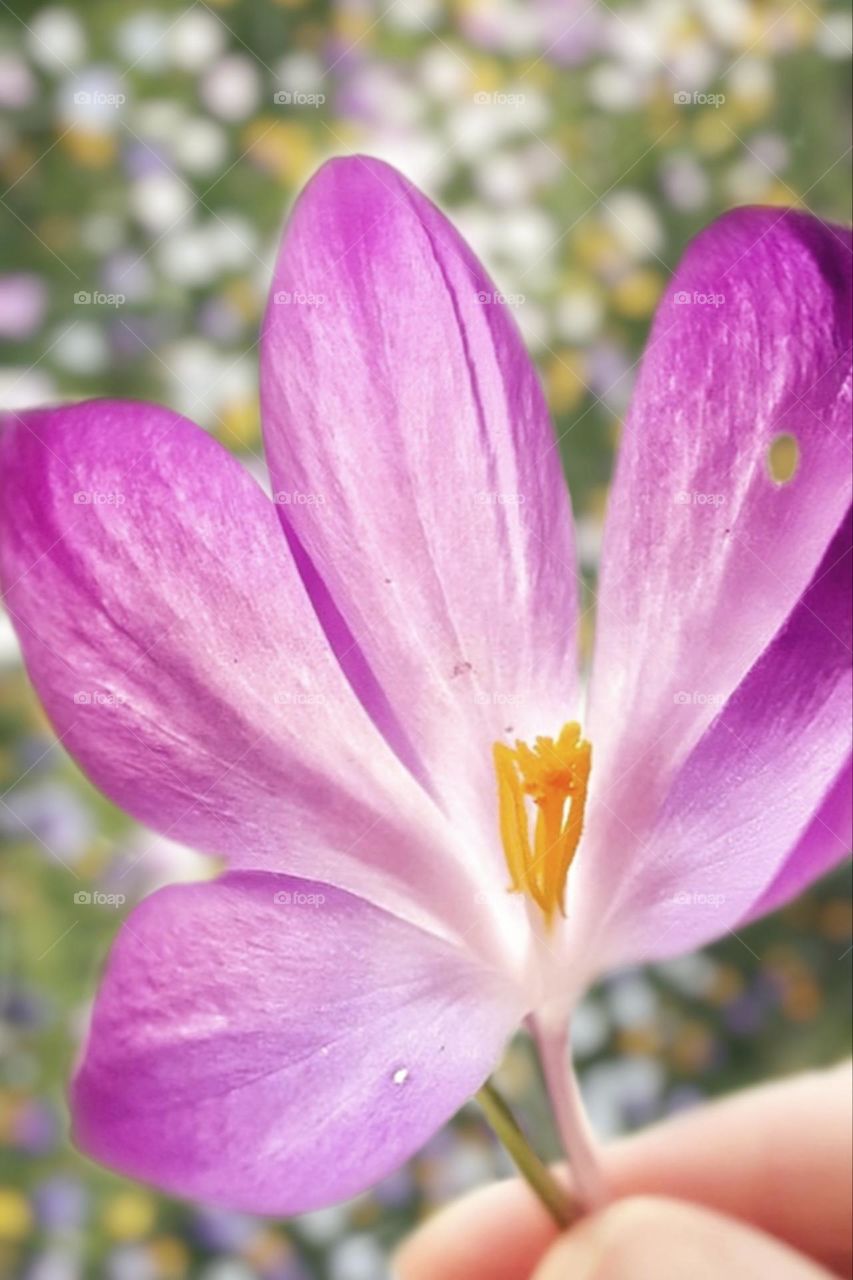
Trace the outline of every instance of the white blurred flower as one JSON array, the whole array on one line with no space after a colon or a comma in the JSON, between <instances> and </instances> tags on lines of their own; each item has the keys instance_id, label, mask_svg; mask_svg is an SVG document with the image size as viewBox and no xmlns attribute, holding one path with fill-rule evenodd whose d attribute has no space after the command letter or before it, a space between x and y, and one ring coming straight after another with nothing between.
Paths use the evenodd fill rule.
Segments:
<instances>
[{"instance_id":1,"label":"white blurred flower","mask_svg":"<svg viewBox=\"0 0 853 1280\"><path fill-rule=\"evenodd\" d=\"M257 1273L247 1265L239 1261L230 1259L218 1259L205 1266L199 1273L199 1280L255 1280Z\"/></svg>"},{"instance_id":2,"label":"white blurred flower","mask_svg":"<svg viewBox=\"0 0 853 1280\"><path fill-rule=\"evenodd\" d=\"M337 1205L300 1215L299 1222L300 1232L308 1242L317 1246L327 1245L345 1233L349 1225L346 1206Z\"/></svg>"},{"instance_id":3,"label":"white blurred flower","mask_svg":"<svg viewBox=\"0 0 853 1280\"><path fill-rule=\"evenodd\" d=\"M535 139L519 151L519 158L527 173L530 183L536 187L551 185L565 169L564 162L553 146L543 140Z\"/></svg>"},{"instance_id":4,"label":"white blurred flower","mask_svg":"<svg viewBox=\"0 0 853 1280\"><path fill-rule=\"evenodd\" d=\"M0 367L0 400L5 410L19 410L38 406L55 399L56 395L55 383L51 377L40 369L11 366Z\"/></svg>"},{"instance_id":5,"label":"white blurred flower","mask_svg":"<svg viewBox=\"0 0 853 1280\"><path fill-rule=\"evenodd\" d=\"M580 1003L572 1017L571 1026L571 1041L573 1053L580 1057L589 1057L605 1046L610 1030L609 1022L603 1006L598 1002L588 998Z\"/></svg>"},{"instance_id":6,"label":"white blurred flower","mask_svg":"<svg viewBox=\"0 0 853 1280\"><path fill-rule=\"evenodd\" d=\"M529 0L470 0L462 9L460 19L461 27L470 41L510 55L532 52L541 40L541 31Z\"/></svg>"},{"instance_id":7,"label":"white blurred flower","mask_svg":"<svg viewBox=\"0 0 853 1280\"><path fill-rule=\"evenodd\" d=\"M256 393L257 379L256 360L251 356L242 354L235 357L200 339L190 337L171 344L160 353L173 383L168 399L177 410L207 429L218 426L221 408L227 404L252 399Z\"/></svg>"},{"instance_id":8,"label":"white blurred flower","mask_svg":"<svg viewBox=\"0 0 853 1280\"><path fill-rule=\"evenodd\" d=\"M751 33L755 19L755 12L750 0L696 0L703 24L724 44L730 47L739 47L750 43Z\"/></svg>"},{"instance_id":9,"label":"white blurred flower","mask_svg":"<svg viewBox=\"0 0 853 1280\"><path fill-rule=\"evenodd\" d=\"M842 60L849 59L853 42L853 15L847 10L824 14L816 25L815 34L815 46L819 53L828 58Z\"/></svg>"},{"instance_id":10,"label":"white blurred flower","mask_svg":"<svg viewBox=\"0 0 853 1280\"><path fill-rule=\"evenodd\" d=\"M452 97L459 97L469 86L472 79L471 73L463 58L455 53L451 47L436 43L430 43L420 57L418 63L418 77L425 91L432 97L443 103Z\"/></svg>"},{"instance_id":11,"label":"white blurred flower","mask_svg":"<svg viewBox=\"0 0 853 1280\"><path fill-rule=\"evenodd\" d=\"M748 154L732 163L725 176L724 185L726 193L733 204L759 202L766 194L768 186L773 180L774 174L755 157Z\"/></svg>"},{"instance_id":12,"label":"white blurred flower","mask_svg":"<svg viewBox=\"0 0 853 1280\"><path fill-rule=\"evenodd\" d=\"M427 105L425 97L409 80L406 75L394 67L374 60L355 71L348 79L347 94L354 103L357 114L375 122L380 126L386 121L393 121L395 129L404 129L418 123L423 119Z\"/></svg>"},{"instance_id":13,"label":"white blurred flower","mask_svg":"<svg viewBox=\"0 0 853 1280\"><path fill-rule=\"evenodd\" d=\"M204 427L215 425L216 417L211 390L222 367L222 352L198 338L188 338L170 344L159 353L168 372L172 385L168 402L182 413Z\"/></svg>"},{"instance_id":14,"label":"white blurred flower","mask_svg":"<svg viewBox=\"0 0 853 1280\"><path fill-rule=\"evenodd\" d=\"M348 1235L333 1248L329 1261L329 1272L330 1280L374 1280L385 1272L385 1255L373 1236L363 1233Z\"/></svg>"},{"instance_id":15,"label":"white blurred flower","mask_svg":"<svg viewBox=\"0 0 853 1280\"><path fill-rule=\"evenodd\" d=\"M513 316L521 332L525 345L534 355L540 351L546 348L549 335L549 317L546 310L532 300L525 297L525 301L513 308Z\"/></svg>"},{"instance_id":16,"label":"white blurred flower","mask_svg":"<svg viewBox=\"0 0 853 1280\"><path fill-rule=\"evenodd\" d=\"M499 240L499 231L494 213L479 203L474 202L453 208L453 222L480 259L488 266L494 261Z\"/></svg>"},{"instance_id":17,"label":"white blurred flower","mask_svg":"<svg viewBox=\"0 0 853 1280\"><path fill-rule=\"evenodd\" d=\"M81 221L79 233L81 244L92 253L108 254L118 248L126 239L125 221L115 213L91 213Z\"/></svg>"},{"instance_id":18,"label":"white blurred flower","mask_svg":"<svg viewBox=\"0 0 853 1280\"><path fill-rule=\"evenodd\" d=\"M257 107L260 99L261 87L260 75L254 62L245 54L229 54L217 62L206 71L200 86L201 99L211 112L223 119L232 122L246 119Z\"/></svg>"},{"instance_id":19,"label":"white blurred flower","mask_svg":"<svg viewBox=\"0 0 853 1280\"><path fill-rule=\"evenodd\" d=\"M478 192L485 201L497 204L520 204L530 197L532 185L531 176L522 158L513 153L492 153L473 169L473 182Z\"/></svg>"},{"instance_id":20,"label":"white blurred flower","mask_svg":"<svg viewBox=\"0 0 853 1280\"><path fill-rule=\"evenodd\" d=\"M679 6L637 8L623 7L618 12L611 9L604 27L604 40L607 48L617 60L627 66L657 72L666 64L668 56L668 44L672 23L682 21L684 16Z\"/></svg>"},{"instance_id":21,"label":"white blurred flower","mask_svg":"<svg viewBox=\"0 0 853 1280\"><path fill-rule=\"evenodd\" d=\"M592 104L610 112L618 113L635 110L648 100L654 86L654 80L647 72L634 68L629 68L612 61L606 61L593 68L587 78L587 93Z\"/></svg>"},{"instance_id":22,"label":"white blurred flower","mask_svg":"<svg viewBox=\"0 0 853 1280\"><path fill-rule=\"evenodd\" d=\"M172 98L147 98L132 106L131 115L133 129L147 139L169 142L173 142L184 130L186 119L186 113L182 104Z\"/></svg>"},{"instance_id":23,"label":"white blurred flower","mask_svg":"<svg viewBox=\"0 0 853 1280\"><path fill-rule=\"evenodd\" d=\"M428 34L429 28L442 24L443 18L441 0L395 0L394 4L388 6L384 14L389 25L400 29Z\"/></svg>"},{"instance_id":24,"label":"white blurred flower","mask_svg":"<svg viewBox=\"0 0 853 1280\"><path fill-rule=\"evenodd\" d=\"M57 113L60 121L65 125L80 127L91 132L108 133L115 131L119 126L128 95L128 83L113 66L105 65L89 65L78 74L62 81L57 92Z\"/></svg>"},{"instance_id":25,"label":"white blurred flower","mask_svg":"<svg viewBox=\"0 0 853 1280\"><path fill-rule=\"evenodd\" d=\"M433 130L422 130L393 132L389 130L372 132L362 144L375 156L398 168L408 179L434 197L447 180L453 168L453 157Z\"/></svg>"},{"instance_id":26,"label":"white blurred flower","mask_svg":"<svg viewBox=\"0 0 853 1280\"><path fill-rule=\"evenodd\" d=\"M673 85L679 89L691 91L704 91L710 84L719 72L720 58L718 49L706 38L702 37L681 43L667 58L667 65Z\"/></svg>"},{"instance_id":27,"label":"white blurred flower","mask_svg":"<svg viewBox=\"0 0 853 1280\"><path fill-rule=\"evenodd\" d=\"M175 65L186 71L197 72L208 66L221 54L227 43L228 33L218 18L203 6L199 5L187 10L169 30L166 39L169 56Z\"/></svg>"},{"instance_id":28,"label":"white blurred flower","mask_svg":"<svg viewBox=\"0 0 853 1280\"><path fill-rule=\"evenodd\" d=\"M299 51L282 58L274 67L276 83L292 92L307 93L321 90L325 76L325 71L322 61L313 54L306 51Z\"/></svg>"},{"instance_id":29,"label":"white blurred flower","mask_svg":"<svg viewBox=\"0 0 853 1280\"><path fill-rule=\"evenodd\" d=\"M34 62L48 72L56 72L73 68L85 58L87 45L83 25L72 11L58 6L52 6L37 11L29 23L25 40L27 48Z\"/></svg>"},{"instance_id":30,"label":"white blurred flower","mask_svg":"<svg viewBox=\"0 0 853 1280\"><path fill-rule=\"evenodd\" d=\"M603 535L603 521L599 516L581 515L575 517L575 531L578 560L582 568L590 572L596 571L600 564Z\"/></svg>"},{"instance_id":31,"label":"white blurred flower","mask_svg":"<svg viewBox=\"0 0 853 1280\"><path fill-rule=\"evenodd\" d=\"M774 89L774 74L772 65L766 60L756 57L744 57L732 67L726 78L727 87L731 94L748 99L762 99L772 94Z\"/></svg>"},{"instance_id":32,"label":"white blurred flower","mask_svg":"<svg viewBox=\"0 0 853 1280\"><path fill-rule=\"evenodd\" d=\"M148 72L159 72L168 61L168 51L165 37L168 31L168 23L165 16L152 10L143 10L132 15L118 25L115 35L116 50L128 64Z\"/></svg>"},{"instance_id":33,"label":"white blurred flower","mask_svg":"<svg viewBox=\"0 0 853 1280\"><path fill-rule=\"evenodd\" d=\"M208 248L212 258L222 271L233 271L249 266L252 260L257 258L258 245L257 234L252 222L241 213L231 210L222 210L209 225L207 235Z\"/></svg>"},{"instance_id":34,"label":"white blurred flower","mask_svg":"<svg viewBox=\"0 0 853 1280\"><path fill-rule=\"evenodd\" d=\"M718 976L718 965L709 955L697 953L676 958L659 964L654 967L672 987L689 997L701 999L707 996Z\"/></svg>"},{"instance_id":35,"label":"white blurred flower","mask_svg":"<svg viewBox=\"0 0 853 1280\"><path fill-rule=\"evenodd\" d=\"M588 1068L581 1075L581 1090L590 1121L601 1138L615 1137L625 1129L625 1109L653 1105L661 1096L665 1082L665 1072L662 1064L650 1058L634 1056L628 1056L612 1061L606 1061Z\"/></svg>"},{"instance_id":36,"label":"white blurred flower","mask_svg":"<svg viewBox=\"0 0 853 1280\"><path fill-rule=\"evenodd\" d=\"M603 217L609 229L630 259L639 261L655 256L662 250L664 243L663 229L657 214L650 200L640 192L632 189L623 189L612 192L603 203Z\"/></svg>"},{"instance_id":37,"label":"white blurred flower","mask_svg":"<svg viewBox=\"0 0 853 1280\"><path fill-rule=\"evenodd\" d=\"M661 181L664 192L671 206L680 211L692 211L700 208L707 202L710 192L710 182L707 174L695 157L688 152L666 156L661 165Z\"/></svg>"},{"instance_id":38,"label":"white blurred flower","mask_svg":"<svg viewBox=\"0 0 853 1280\"><path fill-rule=\"evenodd\" d=\"M601 328L604 318L604 305L602 295L591 288L575 286L561 292L555 311L555 324L558 335L567 342L581 344L587 342L597 335Z\"/></svg>"},{"instance_id":39,"label":"white blurred flower","mask_svg":"<svg viewBox=\"0 0 853 1280\"><path fill-rule=\"evenodd\" d=\"M196 226L182 225L165 235L155 248L152 255L160 274L170 282L190 288L199 287L210 283L218 274L218 264L212 260L209 250L209 241L205 230Z\"/></svg>"},{"instance_id":40,"label":"white blurred flower","mask_svg":"<svg viewBox=\"0 0 853 1280\"><path fill-rule=\"evenodd\" d=\"M192 192L176 177L165 170L144 175L132 184L129 203L132 214L149 233L157 234L173 227L186 215L193 203Z\"/></svg>"},{"instance_id":41,"label":"white blurred flower","mask_svg":"<svg viewBox=\"0 0 853 1280\"><path fill-rule=\"evenodd\" d=\"M216 174L224 168L228 150L228 137L223 128L215 122L204 117L198 116L187 119L171 140L172 154L177 165L189 173L196 175Z\"/></svg>"},{"instance_id":42,"label":"white blurred flower","mask_svg":"<svg viewBox=\"0 0 853 1280\"><path fill-rule=\"evenodd\" d=\"M532 268L540 258L548 253L554 246L558 233L551 217L543 210L534 206L518 209L508 210L497 216L498 244L503 256L514 261L521 267Z\"/></svg>"},{"instance_id":43,"label":"white blurred flower","mask_svg":"<svg viewBox=\"0 0 853 1280\"><path fill-rule=\"evenodd\" d=\"M752 154L776 174L784 172L790 163L790 150L788 142L781 134L767 131L755 135L748 140L749 148Z\"/></svg>"},{"instance_id":44,"label":"white blurred flower","mask_svg":"<svg viewBox=\"0 0 853 1280\"><path fill-rule=\"evenodd\" d=\"M625 1029L632 1029L653 1023L657 1015L659 999L654 987L640 971L628 971L608 983L605 998L610 1015L616 1026Z\"/></svg>"},{"instance_id":45,"label":"white blurred flower","mask_svg":"<svg viewBox=\"0 0 853 1280\"><path fill-rule=\"evenodd\" d=\"M85 376L102 372L107 366L110 358L108 346L103 330L96 321L82 320L71 324L54 340L51 349L51 358L60 367L72 373Z\"/></svg>"},{"instance_id":46,"label":"white blurred flower","mask_svg":"<svg viewBox=\"0 0 853 1280\"><path fill-rule=\"evenodd\" d=\"M463 159L472 161L482 157L484 151L491 149L503 135L504 127L499 117L501 112L487 105L471 101L452 107L447 116L446 126L453 153Z\"/></svg>"}]
</instances>

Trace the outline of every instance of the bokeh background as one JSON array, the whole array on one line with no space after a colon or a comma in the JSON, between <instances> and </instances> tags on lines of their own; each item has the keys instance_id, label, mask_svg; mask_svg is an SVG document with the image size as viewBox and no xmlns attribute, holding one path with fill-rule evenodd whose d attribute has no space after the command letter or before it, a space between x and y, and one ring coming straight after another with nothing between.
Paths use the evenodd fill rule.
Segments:
<instances>
[{"instance_id":1,"label":"bokeh background","mask_svg":"<svg viewBox=\"0 0 853 1280\"><path fill-rule=\"evenodd\" d=\"M363 0L206 3L0 0L0 218L2 222L0 403L10 406L104 394L156 398L196 419L257 470L262 469L256 393L256 330L282 216L301 183L327 155L363 150L393 161L445 206L493 271L539 364L559 431L580 526L584 571L593 582L606 489L622 416L656 299L689 236L726 208L747 202L795 205L844 221L849 209L848 121L850 22L846 4L745 0L591 0ZM355 1203L282 1225L175 1202L95 1168L70 1148L63 1095L99 968L123 912L158 884L202 872L195 855L137 829L94 792L56 746L23 678L11 629L0 613L0 907L3 931L0 1000L0 1274L36 1280L184 1280L379 1280L394 1242L435 1205L507 1168L472 1107L406 1168ZM839 1057L849 1050L851 888L842 870L777 916L686 960L615 976L590 996L576 1021L575 1040L587 1102L601 1134L616 1134L740 1085ZM502 1079L543 1152L554 1151L531 1059L520 1042L507 1059Z\"/></svg>"}]
</instances>

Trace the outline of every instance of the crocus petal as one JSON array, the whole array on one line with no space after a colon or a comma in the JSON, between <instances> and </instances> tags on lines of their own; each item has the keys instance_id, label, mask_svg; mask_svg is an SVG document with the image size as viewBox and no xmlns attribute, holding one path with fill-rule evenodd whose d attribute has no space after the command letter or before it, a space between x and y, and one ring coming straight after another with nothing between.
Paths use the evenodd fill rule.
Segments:
<instances>
[{"instance_id":1,"label":"crocus petal","mask_svg":"<svg viewBox=\"0 0 853 1280\"><path fill-rule=\"evenodd\" d=\"M236 459L198 427L157 406L98 401L7 418L0 434L0 481L3 490L0 559L6 603L18 629L31 678L65 747L112 800L149 826L193 846L228 856L234 863L321 877L401 909L430 908L470 929L472 895L459 890L467 850L453 851L446 823L373 726L332 655L287 548L273 505Z\"/></svg>"},{"instance_id":2,"label":"crocus petal","mask_svg":"<svg viewBox=\"0 0 853 1280\"><path fill-rule=\"evenodd\" d=\"M486 805L491 823L495 806L491 748L496 737L556 732L571 714L574 684L575 564L568 496L543 396L511 316L485 272L444 216L394 170L375 160L357 157L327 163L311 181L296 205L285 235L263 331L261 354L261 393L266 446L282 519L312 562L444 804L453 808L468 787L461 817Z\"/></svg>"},{"instance_id":3,"label":"crocus petal","mask_svg":"<svg viewBox=\"0 0 853 1280\"><path fill-rule=\"evenodd\" d=\"M657 807L675 771L791 611L807 586L851 499L850 235L802 213L740 208L719 220L691 245L658 312L625 429L605 532L588 734L594 751L590 824L596 793L620 813L630 808L638 821ZM799 445L799 469L787 484L772 479L767 454L779 435L793 434ZM600 832L594 856L620 857L614 833Z\"/></svg>"},{"instance_id":4,"label":"crocus petal","mask_svg":"<svg viewBox=\"0 0 853 1280\"><path fill-rule=\"evenodd\" d=\"M595 897L583 904L606 946L608 963L655 959L694 948L736 926L768 891L792 850L805 838L849 757L853 716L853 682L851 678L851 518L847 514L809 588L782 629L718 715L678 773L658 819L648 834L633 825L633 815L621 812L621 868L612 867L595 883Z\"/></svg>"},{"instance_id":5,"label":"crocus petal","mask_svg":"<svg viewBox=\"0 0 853 1280\"><path fill-rule=\"evenodd\" d=\"M757 902L750 907L746 920L750 921L777 909L790 901L815 880L835 866L849 854L853 840L853 770L849 759L830 789L821 807L786 859L772 883Z\"/></svg>"},{"instance_id":6,"label":"crocus petal","mask_svg":"<svg viewBox=\"0 0 853 1280\"><path fill-rule=\"evenodd\" d=\"M490 1073L520 1012L502 978L461 951L359 899L324 885L255 871L230 874L212 883L175 886L159 891L136 908L117 937L97 999L85 1055L71 1093L76 1142L90 1155L109 1166L183 1196L257 1213L293 1214L353 1196L398 1166L465 1102Z\"/></svg>"}]
</instances>

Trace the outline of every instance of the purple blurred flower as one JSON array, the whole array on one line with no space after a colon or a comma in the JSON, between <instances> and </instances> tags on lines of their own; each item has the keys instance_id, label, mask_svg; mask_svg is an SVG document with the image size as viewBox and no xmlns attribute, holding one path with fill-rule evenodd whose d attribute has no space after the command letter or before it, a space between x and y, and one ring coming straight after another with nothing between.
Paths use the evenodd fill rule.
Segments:
<instances>
[{"instance_id":1,"label":"purple blurred flower","mask_svg":"<svg viewBox=\"0 0 853 1280\"><path fill-rule=\"evenodd\" d=\"M39 329L46 315L48 300L47 286L41 277L32 273L20 272L0 276L0 338L15 341L23 341L30 337Z\"/></svg>"},{"instance_id":2,"label":"purple blurred flower","mask_svg":"<svg viewBox=\"0 0 853 1280\"><path fill-rule=\"evenodd\" d=\"M89 1194L85 1186L77 1179L61 1175L55 1175L38 1184L33 1191L33 1201L39 1221L43 1228L49 1231L59 1231L80 1226L86 1217L88 1206Z\"/></svg>"},{"instance_id":3,"label":"purple blurred flower","mask_svg":"<svg viewBox=\"0 0 853 1280\"><path fill-rule=\"evenodd\" d=\"M850 276L846 234L799 212L741 208L709 228L689 249L658 312L626 425L602 555L595 662L580 735L575 556L567 491L541 388L502 298L446 218L392 169L355 157L324 166L297 203L282 246L261 339L261 407L275 499L271 503L236 459L195 425L158 406L104 401L8 416L2 436L1 576L32 679L65 745L110 798L159 831L227 859L228 873L211 882L166 887L136 907L115 943L72 1094L78 1142L99 1160L176 1192L254 1212L297 1212L353 1195L399 1166L483 1083L521 1019L533 1029L575 1172L589 1193L595 1174L563 1052L570 1011L590 981L607 968L676 956L777 905L841 856L849 824ZM772 477L767 452L783 431L797 432L800 466L788 484Z\"/></svg>"}]
</instances>

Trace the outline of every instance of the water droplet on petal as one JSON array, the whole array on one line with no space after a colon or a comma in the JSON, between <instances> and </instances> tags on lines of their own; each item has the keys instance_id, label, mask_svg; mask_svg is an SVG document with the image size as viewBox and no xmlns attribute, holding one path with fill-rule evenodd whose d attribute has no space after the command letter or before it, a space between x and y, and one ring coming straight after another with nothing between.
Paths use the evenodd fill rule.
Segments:
<instances>
[{"instance_id":1,"label":"water droplet on petal","mask_svg":"<svg viewBox=\"0 0 853 1280\"><path fill-rule=\"evenodd\" d=\"M395 1085L400 1086L404 1084L408 1078L409 1072L407 1068L401 1067L394 1072L392 1076L392 1081Z\"/></svg>"}]
</instances>

